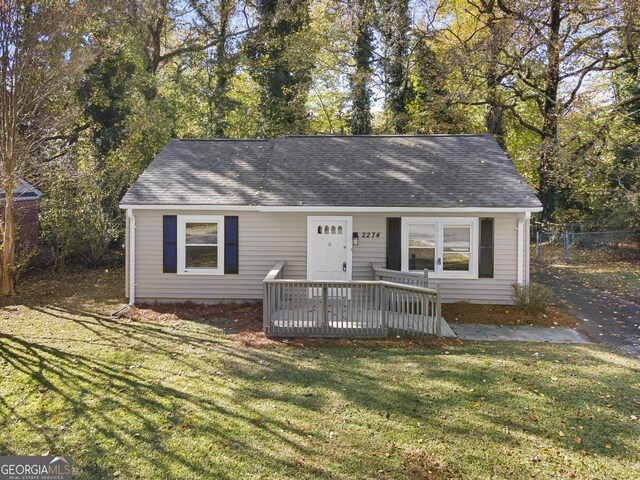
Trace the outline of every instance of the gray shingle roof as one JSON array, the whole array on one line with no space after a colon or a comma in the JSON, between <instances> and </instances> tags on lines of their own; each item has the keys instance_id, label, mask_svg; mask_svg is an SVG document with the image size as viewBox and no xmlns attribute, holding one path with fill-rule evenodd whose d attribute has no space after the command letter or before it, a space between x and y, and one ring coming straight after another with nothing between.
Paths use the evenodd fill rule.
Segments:
<instances>
[{"instance_id":1,"label":"gray shingle roof","mask_svg":"<svg viewBox=\"0 0 640 480\"><path fill-rule=\"evenodd\" d=\"M14 200L19 201L36 200L40 198L44 195L41 191L31 185L22 179L17 179L17 185L14 192ZM3 191L0 191L0 198L4 198L5 196Z\"/></svg>"},{"instance_id":2,"label":"gray shingle roof","mask_svg":"<svg viewBox=\"0 0 640 480\"><path fill-rule=\"evenodd\" d=\"M540 203L505 153L490 135L408 135L404 136L288 136L269 141L227 140L171 140L124 197L122 204L157 204L299 206L433 207L512 207L537 208Z\"/></svg>"},{"instance_id":3,"label":"gray shingle roof","mask_svg":"<svg viewBox=\"0 0 640 480\"><path fill-rule=\"evenodd\" d=\"M122 199L122 204L153 205L256 205L259 187L274 143L263 140L182 140L172 139L155 158Z\"/></svg>"}]
</instances>

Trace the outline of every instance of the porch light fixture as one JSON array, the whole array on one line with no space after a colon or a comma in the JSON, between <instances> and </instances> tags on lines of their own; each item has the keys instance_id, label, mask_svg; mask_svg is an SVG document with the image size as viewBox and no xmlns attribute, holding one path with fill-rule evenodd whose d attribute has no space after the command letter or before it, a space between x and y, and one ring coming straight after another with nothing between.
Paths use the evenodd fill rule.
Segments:
<instances>
[{"instance_id":1,"label":"porch light fixture","mask_svg":"<svg viewBox=\"0 0 640 480\"><path fill-rule=\"evenodd\" d=\"M358 246L359 242L359 235L356 231L355 233L354 231L352 241L353 246Z\"/></svg>"}]
</instances>

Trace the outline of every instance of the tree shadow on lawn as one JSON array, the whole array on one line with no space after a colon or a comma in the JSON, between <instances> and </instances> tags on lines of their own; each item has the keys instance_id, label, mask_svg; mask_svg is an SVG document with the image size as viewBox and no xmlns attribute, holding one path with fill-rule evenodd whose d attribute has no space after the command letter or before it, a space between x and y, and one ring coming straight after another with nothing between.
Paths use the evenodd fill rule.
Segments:
<instances>
[{"instance_id":1,"label":"tree shadow on lawn","mask_svg":"<svg viewBox=\"0 0 640 480\"><path fill-rule=\"evenodd\" d=\"M326 368L308 370L301 374L295 367L297 359L288 357L270 357L266 371L236 370L233 374L254 380L249 383L250 397L286 403L305 403L309 408L321 411L326 405L324 392L328 391L341 397L347 404L402 419L402 423L424 422L445 433L478 438L489 437L514 447L523 440L544 444L551 442L576 453L586 450L609 456L626 457L640 431L611 420L615 417L629 419L637 410L637 398L618 394L621 385L637 385L637 371L617 375L614 383L608 378L600 379L598 389L584 387L596 382L584 366L569 373L570 378L554 381L541 375L542 369L531 368L536 361L532 360L525 371L520 364L521 349L515 348L497 368L468 360L483 347L467 345L445 355L441 351L381 350L363 351L354 357L353 352L340 349L322 350L327 353L318 359L328 364ZM584 421L598 422L597 427L592 424L578 444L571 439L551 435ZM608 363L598 356L590 356L588 347L571 348L587 355L581 359L605 371L618 365ZM447 421L452 408L466 410L474 417L463 424ZM558 409L567 411L571 416L563 419L549 431L548 419L556 418ZM396 365L404 366L416 362L415 371L407 375L397 371ZM265 375L269 382L283 384L283 389L263 389ZM566 355L557 355L561 364L571 368ZM301 400L303 392L312 393L313 402ZM508 429L518 429L521 440L508 433ZM379 370L386 370L385 378L380 378ZM378 364L375 372L370 372L372 364ZM547 352L548 361L557 361ZM514 347L505 345L505 353ZM608 443L616 446L611 449L605 448ZM607 399L611 391L615 400ZM537 406L531 407L533 397ZM557 374L562 375L560 367Z\"/></svg>"},{"instance_id":2,"label":"tree shadow on lawn","mask_svg":"<svg viewBox=\"0 0 640 480\"><path fill-rule=\"evenodd\" d=\"M165 432L190 430L199 437L229 445L248 455L269 458L269 453L257 449L230 430L221 427L223 423L203 422L192 425L185 423L185 411L192 410L201 411L222 419L243 423L253 423L257 414L253 409L231 410L212 398L195 391L187 391L160 384L123 365L114 365L97 359L26 341L11 335L0 334L0 356L4 362L30 378L20 404L41 403L58 396L70 407L68 420L73 422L72 429L80 422L81 427L91 431L78 447L91 445L91 456L78 455L84 473L92 478L114 473L95 460L112 456L113 452L99 440L108 439L135 449L142 443L147 445L145 450L154 452L154 469L160 472L170 472L176 463L198 477L236 478L226 472L224 463L206 462L206 466L192 460L190 452L169 447ZM6 422L24 421L31 431L42 436L44 446L52 450L68 448L60 434L59 426L54 424L47 411L40 410L34 417L20 413L20 405L10 405L4 396L0 400L0 409ZM262 420L259 425L274 437L281 437L277 430L285 424ZM1 449L6 454L23 454L5 440ZM121 416L133 417L123 423ZM215 381L217 376L213 375L207 382ZM281 443L287 439L277 438Z\"/></svg>"},{"instance_id":3,"label":"tree shadow on lawn","mask_svg":"<svg viewBox=\"0 0 640 480\"><path fill-rule=\"evenodd\" d=\"M474 455L486 463L483 447L531 450L537 448L598 456L629 464L639 433L636 423L622 421L637 413L637 392L638 372L595 347L523 344L430 346L398 343L394 348L372 349L367 342L318 341L291 348L279 341L277 349L241 348L226 331L237 332L237 323L197 312L149 319L115 319L83 307L62 298L54 304L33 301L31 322L46 319L52 326L0 335L0 355L10 383L0 398L0 449L4 454L72 453L81 478L105 478L116 470L158 478L236 478L262 471L266 475L302 477L349 478L364 471L353 462L366 465L366 474L376 472L379 478L404 478L416 451L441 450L433 459L435 465L444 455L454 458L443 471L450 476ZM425 435L431 443L422 448L415 442ZM528 463L520 467L526 471L539 464ZM26 438L11 438L22 430ZM464 449L465 445L477 445L477 450ZM394 453L386 460L384 451ZM158 308L160 315L171 313Z\"/></svg>"}]
</instances>

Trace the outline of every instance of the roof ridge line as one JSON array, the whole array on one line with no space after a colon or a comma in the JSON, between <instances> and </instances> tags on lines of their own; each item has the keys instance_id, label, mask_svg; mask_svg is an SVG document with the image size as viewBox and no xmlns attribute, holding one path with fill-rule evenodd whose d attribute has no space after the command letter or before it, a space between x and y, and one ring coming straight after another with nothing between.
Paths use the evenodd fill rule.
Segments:
<instances>
[{"instance_id":1,"label":"roof ridge line","mask_svg":"<svg viewBox=\"0 0 640 480\"><path fill-rule=\"evenodd\" d=\"M188 142L269 142L270 139L232 138L176 138L172 140Z\"/></svg>"},{"instance_id":2,"label":"roof ridge line","mask_svg":"<svg viewBox=\"0 0 640 480\"><path fill-rule=\"evenodd\" d=\"M391 138L395 137L399 138L416 137L458 137L465 136L469 137L474 136L493 136L488 133L470 133L458 134L444 133L442 134L387 134L365 135L339 134L291 134L278 136L277 139L284 138L329 138L333 137L342 138Z\"/></svg>"}]
</instances>

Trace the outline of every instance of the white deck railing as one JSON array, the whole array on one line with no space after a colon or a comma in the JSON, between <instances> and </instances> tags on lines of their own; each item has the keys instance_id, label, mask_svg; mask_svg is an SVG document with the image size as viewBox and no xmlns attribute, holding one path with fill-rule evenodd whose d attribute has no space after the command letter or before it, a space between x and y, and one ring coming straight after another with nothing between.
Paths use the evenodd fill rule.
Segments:
<instances>
[{"instance_id":1,"label":"white deck railing","mask_svg":"<svg viewBox=\"0 0 640 480\"><path fill-rule=\"evenodd\" d=\"M396 283L419 286L427 288L429 287L428 280L428 269L420 272L404 272L387 269L377 265L372 265L374 273L374 279L379 280L388 281Z\"/></svg>"},{"instance_id":2,"label":"white deck railing","mask_svg":"<svg viewBox=\"0 0 640 480\"><path fill-rule=\"evenodd\" d=\"M358 337L362 338L385 337L391 333L411 336L430 335L441 335L441 321L440 298L438 290L426 287L426 278L423 274L405 273L374 267L374 281L324 281L284 279L285 262L278 262L264 279L263 318L265 334L274 336Z\"/></svg>"}]
</instances>

